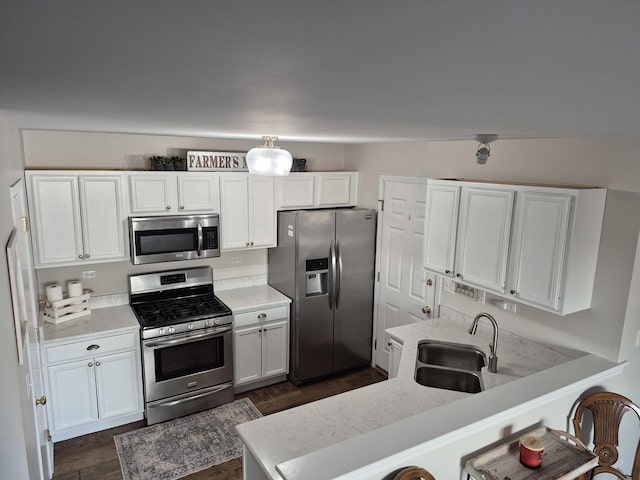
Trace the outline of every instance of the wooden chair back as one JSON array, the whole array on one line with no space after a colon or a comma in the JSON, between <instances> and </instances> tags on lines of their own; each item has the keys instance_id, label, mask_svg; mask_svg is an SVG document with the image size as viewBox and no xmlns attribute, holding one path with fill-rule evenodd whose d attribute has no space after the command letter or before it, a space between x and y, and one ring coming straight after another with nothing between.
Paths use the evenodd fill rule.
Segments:
<instances>
[{"instance_id":1,"label":"wooden chair back","mask_svg":"<svg viewBox=\"0 0 640 480\"><path fill-rule=\"evenodd\" d=\"M404 468L395 475L392 480L436 480L428 471L422 468L413 466Z\"/></svg>"},{"instance_id":2,"label":"wooden chair back","mask_svg":"<svg viewBox=\"0 0 640 480\"><path fill-rule=\"evenodd\" d=\"M610 392L599 392L589 396L580 402L574 415L573 422L576 437L588 444L589 442L583 438L582 425L583 417L586 410L590 410L593 421L593 436L594 452L599 458L599 465L593 469L591 473L579 478L591 478L595 475L602 473L608 473L622 480L640 480L640 440L637 446L631 475L625 474L614 466L618 459L619 431L623 415L628 412L634 412L640 421L640 408L627 398L621 395Z\"/></svg>"}]
</instances>

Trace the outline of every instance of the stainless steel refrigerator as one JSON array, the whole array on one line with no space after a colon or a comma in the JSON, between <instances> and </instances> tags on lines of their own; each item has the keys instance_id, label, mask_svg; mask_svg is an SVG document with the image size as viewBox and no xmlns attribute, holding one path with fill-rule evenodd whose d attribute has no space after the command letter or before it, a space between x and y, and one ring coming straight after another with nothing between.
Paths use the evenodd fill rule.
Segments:
<instances>
[{"instance_id":1,"label":"stainless steel refrigerator","mask_svg":"<svg viewBox=\"0 0 640 480\"><path fill-rule=\"evenodd\" d=\"M296 384L359 366L369 365L371 360L375 249L376 211L367 209L334 209L328 210L285 211L278 213L278 247L269 249L268 258L269 267L268 280L270 285L291 298L290 365L289 378Z\"/></svg>"}]
</instances>

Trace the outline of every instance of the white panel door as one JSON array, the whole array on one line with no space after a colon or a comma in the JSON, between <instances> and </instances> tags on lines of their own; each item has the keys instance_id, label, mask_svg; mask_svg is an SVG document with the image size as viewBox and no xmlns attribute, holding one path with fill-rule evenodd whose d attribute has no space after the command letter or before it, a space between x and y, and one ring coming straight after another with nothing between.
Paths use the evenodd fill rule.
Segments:
<instances>
[{"instance_id":1,"label":"white panel door","mask_svg":"<svg viewBox=\"0 0 640 480\"><path fill-rule=\"evenodd\" d=\"M448 276L453 276L457 232L460 191L460 186L443 184L429 180L426 190L426 204L424 230L424 237L423 264L426 269Z\"/></svg>"},{"instance_id":2,"label":"white panel door","mask_svg":"<svg viewBox=\"0 0 640 480\"><path fill-rule=\"evenodd\" d=\"M221 249L243 249L249 247L248 216L248 185L247 174L222 174L220 178L220 195L221 207L220 211Z\"/></svg>"},{"instance_id":3,"label":"white panel door","mask_svg":"<svg viewBox=\"0 0 640 480\"><path fill-rule=\"evenodd\" d=\"M39 478L50 479L53 475L53 443L49 435L49 426L48 421L50 404L35 403L37 399L41 399L45 395L44 374L42 370L39 344L37 339L38 323L38 295L33 264L28 217L27 199L24 180L20 179L10 189L13 224L16 229L16 244L19 249L15 252L17 266L20 271L19 279L21 283L17 282L18 293L17 297L24 300L19 303L19 310L22 318L26 318L27 324L24 341L25 347L24 351L26 362L28 366L26 401L28 405L22 405L26 412L30 407L32 414L35 439L26 429L29 422L25 422L25 441L29 445L28 452L33 452L38 452L38 462ZM30 458L30 462L37 463ZM33 455L28 453L28 458Z\"/></svg>"},{"instance_id":4,"label":"white panel door","mask_svg":"<svg viewBox=\"0 0 640 480\"><path fill-rule=\"evenodd\" d=\"M386 370L389 365L389 339L385 329L424 320L428 317L421 310L427 306L433 311L435 295L435 276L424 270L422 257L426 185L426 179L415 179L411 181L399 180L384 180L384 209L379 213L381 220L380 226L381 232L380 238L379 279L376 286L378 290L376 310L376 350L375 363Z\"/></svg>"},{"instance_id":5,"label":"white panel door","mask_svg":"<svg viewBox=\"0 0 640 480\"><path fill-rule=\"evenodd\" d=\"M83 176L79 177L82 218L82 224L84 251L84 259L91 260L126 258L125 235L124 224L126 215L123 211L122 190L122 177L118 175L108 176L99 176Z\"/></svg>"},{"instance_id":6,"label":"white panel door","mask_svg":"<svg viewBox=\"0 0 640 480\"><path fill-rule=\"evenodd\" d=\"M258 176L250 175L248 179L249 183L248 198L248 220L249 246L262 248L276 246L277 242L277 234L276 230L277 214L275 207L275 185L273 177L265 176Z\"/></svg>"},{"instance_id":7,"label":"white panel door","mask_svg":"<svg viewBox=\"0 0 640 480\"><path fill-rule=\"evenodd\" d=\"M45 266L51 264L67 262L74 262L84 258L82 239L80 204L78 194L78 181L76 176L53 175L49 174L37 175L30 175L31 200L36 214L33 219L33 228L36 238L36 266Z\"/></svg>"},{"instance_id":8,"label":"white panel door","mask_svg":"<svg viewBox=\"0 0 640 480\"><path fill-rule=\"evenodd\" d=\"M175 174L159 174L154 172L150 172L145 174L130 174L129 179L130 203L131 212L137 214L148 214L177 213L176 198L177 198Z\"/></svg>"},{"instance_id":9,"label":"white panel door","mask_svg":"<svg viewBox=\"0 0 640 480\"><path fill-rule=\"evenodd\" d=\"M96 421L98 417L93 359L87 359L48 367L49 381L52 400L51 411L54 431L58 432L65 429L82 425Z\"/></svg>"},{"instance_id":10,"label":"white panel door","mask_svg":"<svg viewBox=\"0 0 640 480\"><path fill-rule=\"evenodd\" d=\"M234 331L233 335L234 339L233 349L234 353L234 386L242 385L242 384L260 379L262 375L261 328L260 324L255 326L239 329Z\"/></svg>"},{"instance_id":11,"label":"white panel door","mask_svg":"<svg viewBox=\"0 0 640 480\"><path fill-rule=\"evenodd\" d=\"M218 175L200 172L193 174L177 174L178 204L178 211L183 212L219 212Z\"/></svg>"},{"instance_id":12,"label":"white panel door","mask_svg":"<svg viewBox=\"0 0 640 480\"><path fill-rule=\"evenodd\" d=\"M506 288L506 278L511 228L512 213L514 198L514 190L505 189L464 187L462 191L460 207L457 248L456 246L455 275L465 282L481 288L503 293Z\"/></svg>"},{"instance_id":13,"label":"white panel door","mask_svg":"<svg viewBox=\"0 0 640 480\"><path fill-rule=\"evenodd\" d=\"M272 323L265 325L262 330L262 373L263 377L267 377L275 375L287 373L287 363L288 338L287 331L288 321L281 321L283 322Z\"/></svg>"},{"instance_id":14,"label":"white panel door","mask_svg":"<svg viewBox=\"0 0 640 480\"><path fill-rule=\"evenodd\" d=\"M132 351L95 358L95 373L98 409L100 419L112 417L139 411L143 408L139 392L140 388L138 370L139 361L135 351Z\"/></svg>"},{"instance_id":15,"label":"white panel door","mask_svg":"<svg viewBox=\"0 0 640 480\"><path fill-rule=\"evenodd\" d=\"M549 308L558 309L560 304L561 289L570 211L572 199L571 195L543 193L523 192L518 198L515 219L511 277L509 282L510 293L520 299Z\"/></svg>"}]
</instances>

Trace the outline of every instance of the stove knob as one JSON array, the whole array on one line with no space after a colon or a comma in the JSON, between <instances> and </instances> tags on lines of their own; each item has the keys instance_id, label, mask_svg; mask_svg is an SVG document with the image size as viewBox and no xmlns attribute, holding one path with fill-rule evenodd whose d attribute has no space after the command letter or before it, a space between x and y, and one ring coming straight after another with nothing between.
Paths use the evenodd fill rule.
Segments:
<instances>
[{"instance_id":1,"label":"stove knob","mask_svg":"<svg viewBox=\"0 0 640 480\"><path fill-rule=\"evenodd\" d=\"M169 333L173 333L175 332L175 328L173 327L169 327L168 331Z\"/></svg>"},{"instance_id":2,"label":"stove knob","mask_svg":"<svg viewBox=\"0 0 640 480\"><path fill-rule=\"evenodd\" d=\"M188 324L187 327L188 330L193 330L194 327L193 324Z\"/></svg>"},{"instance_id":3,"label":"stove knob","mask_svg":"<svg viewBox=\"0 0 640 480\"><path fill-rule=\"evenodd\" d=\"M158 332L160 335L164 335L165 334L165 330L164 328L160 328Z\"/></svg>"},{"instance_id":4,"label":"stove knob","mask_svg":"<svg viewBox=\"0 0 640 480\"><path fill-rule=\"evenodd\" d=\"M210 327L211 325L211 321L207 320L206 320L204 325L206 326L204 327Z\"/></svg>"}]
</instances>

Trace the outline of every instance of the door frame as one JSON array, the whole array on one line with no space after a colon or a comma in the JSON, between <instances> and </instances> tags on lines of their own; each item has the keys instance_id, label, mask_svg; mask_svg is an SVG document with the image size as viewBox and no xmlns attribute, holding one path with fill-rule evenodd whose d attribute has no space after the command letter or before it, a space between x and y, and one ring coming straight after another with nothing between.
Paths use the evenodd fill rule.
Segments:
<instances>
[{"instance_id":1,"label":"door frame","mask_svg":"<svg viewBox=\"0 0 640 480\"><path fill-rule=\"evenodd\" d=\"M401 182L426 185L429 177L381 175L379 177L379 187L377 203L377 220L376 239L375 270L373 316L372 355L371 366L376 368L376 349L378 321L378 306L380 294L380 273L383 260L381 256L382 248L383 216L383 208L385 189L388 182ZM432 318L439 317L439 309L441 294L442 282L437 282L436 285L433 316Z\"/></svg>"}]
</instances>

